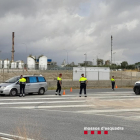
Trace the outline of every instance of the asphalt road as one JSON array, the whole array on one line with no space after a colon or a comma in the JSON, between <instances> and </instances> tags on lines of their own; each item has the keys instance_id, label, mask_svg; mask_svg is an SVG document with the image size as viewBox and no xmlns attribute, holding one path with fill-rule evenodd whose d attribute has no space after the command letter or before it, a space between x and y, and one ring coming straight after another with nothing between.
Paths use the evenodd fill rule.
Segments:
<instances>
[{"instance_id":1,"label":"asphalt road","mask_svg":"<svg viewBox=\"0 0 140 140\"><path fill-rule=\"evenodd\" d=\"M44 95L29 95L25 97L19 98L21 97L0 96L0 133L6 133L11 134L18 135L17 130L18 128L21 129L21 132L26 130L29 134L28 137L41 140L94 140L132 140L140 140L140 96L134 94L133 89L117 89L113 91L109 89L88 89L87 92L88 98L82 97L80 98L78 95L79 90L73 90L73 93L66 89L66 95L59 96L55 96L53 91L49 91ZM111 128L122 128L125 130L108 130L107 133L109 134L104 134L104 130L101 131L101 134L97 134L98 132L96 129L92 135L90 130L87 130L88 134L84 134L84 127L101 129L102 127Z\"/></svg>"}]
</instances>

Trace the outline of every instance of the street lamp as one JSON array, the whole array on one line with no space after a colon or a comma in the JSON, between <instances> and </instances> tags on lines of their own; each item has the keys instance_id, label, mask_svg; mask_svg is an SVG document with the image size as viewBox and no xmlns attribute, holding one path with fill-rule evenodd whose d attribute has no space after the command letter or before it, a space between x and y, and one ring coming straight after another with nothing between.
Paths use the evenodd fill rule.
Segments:
<instances>
[{"instance_id":1,"label":"street lamp","mask_svg":"<svg viewBox=\"0 0 140 140\"><path fill-rule=\"evenodd\" d=\"M93 60L93 67L94 65L94 58Z\"/></svg>"}]
</instances>

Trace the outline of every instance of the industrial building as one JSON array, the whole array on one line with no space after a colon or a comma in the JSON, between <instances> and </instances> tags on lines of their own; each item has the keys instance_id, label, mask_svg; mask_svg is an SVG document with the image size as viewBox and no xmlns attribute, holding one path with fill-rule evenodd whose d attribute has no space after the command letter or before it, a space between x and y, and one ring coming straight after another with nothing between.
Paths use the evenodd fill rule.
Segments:
<instances>
[{"instance_id":1,"label":"industrial building","mask_svg":"<svg viewBox=\"0 0 140 140\"><path fill-rule=\"evenodd\" d=\"M64 60L61 65L61 67L65 67L67 65L65 59Z\"/></svg>"},{"instance_id":2,"label":"industrial building","mask_svg":"<svg viewBox=\"0 0 140 140\"><path fill-rule=\"evenodd\" d=\"M43 55L41 55L37 58L34 56L31 55L27 57L27 68L30 69L34 69L47 70L47 57Z\"/></svg>"},{"instance_id":3,"label":"industrial building","mask_svg":"<svg viewBox=\"0 0 140 140\"><path fill-rule=\"evenodd\" d=\"M57 62L53 62L52 59L47 59L47 65L57 65Z\"/></svg>"},{"instance_id":4,"label":"industrial building","mask_svg":"<svg viewBox=\"0 0 140 140\"><path fill-rule=\"evenodd\" d=\"M24 62L20 60L13 62L7 59L3 60L0 60L0 68L9 69L9 68L14 69L20 69L24 68Z\"/></svg>"}]
</instances>

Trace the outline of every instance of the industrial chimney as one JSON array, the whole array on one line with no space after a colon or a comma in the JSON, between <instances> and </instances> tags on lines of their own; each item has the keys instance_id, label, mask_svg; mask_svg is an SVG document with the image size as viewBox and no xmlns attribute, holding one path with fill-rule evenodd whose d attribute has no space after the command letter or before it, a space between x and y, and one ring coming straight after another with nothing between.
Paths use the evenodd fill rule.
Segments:
<instances>
[{"instance_id":1,"label":"industrial chimney","mask_svg":"<svg viewBox=\"0 0 140 140\"><path fill-rule=\"evenodd\" d=\"M12 32L12 52L11 50L12 54L11 61L14 62L14 51L15 53L14 48L14 32Z\"/></svg>"}]
</instances>

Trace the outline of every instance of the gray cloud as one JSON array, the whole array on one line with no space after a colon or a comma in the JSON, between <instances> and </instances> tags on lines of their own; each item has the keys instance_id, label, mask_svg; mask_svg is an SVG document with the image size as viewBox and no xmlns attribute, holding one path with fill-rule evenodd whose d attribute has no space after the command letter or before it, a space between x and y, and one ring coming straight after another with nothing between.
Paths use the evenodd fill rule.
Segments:
<instances>
[{"instance_id":1,"label":"gray cloud","mask_svg":"<svg viewBox=\"0 0 140 140\"><path fill-rule=\"evenodd\" d=\"M0 0L0 25L1 29L0 36L0 46L1 54L2 59L11 58L12 40L12 32L15 31L15 59L18 60L20 59L26 61L27 54L39 55L43 54L52 59L60 64L66 57L66 53L65 48L68 52L69 56L69 62L74 61L77 63L84 61L84 53L87 52L88 60L94 61L97 57L97 56L106 60L110 58L110 39L111 33L113 36L113 51L116 52L115 56L115 61L118 63L126 59L129 63L133 63L139 61L138 58L139 54L137 53L140 51L139 46L140 42L139 38L140 28L139 14L140 2L137 0L130 1L130 0L112 0L86 0L86 2L83 0L54 0L56 1L48 0L10 0ZM27 47L27 53L26 50L26 45Z\"/></svg>"}]
</instances>

